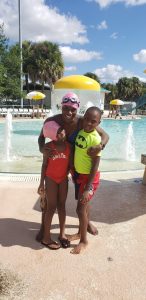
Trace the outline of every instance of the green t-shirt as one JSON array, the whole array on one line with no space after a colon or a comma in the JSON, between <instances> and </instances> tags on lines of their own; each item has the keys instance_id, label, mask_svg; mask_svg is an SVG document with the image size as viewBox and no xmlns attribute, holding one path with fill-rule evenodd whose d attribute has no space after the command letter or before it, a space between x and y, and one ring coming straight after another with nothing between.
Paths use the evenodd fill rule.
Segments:
<instances>
[{"instance_id":1,"label":"green t-shirt","mask_svg":"<svg viewBox=\"0 0 146 300\"><path fill-rule=\"evenodd\" d=\"M90 156L87 153L88 148L98 145L101 143L101 138L97 131L95 130L89 133L85 132L84 130L80 130L76 138L75 143L75 152L74 161L75 169L78 173L83 174L90 174L90 172L92 165L92 160ZM101 152L96 155L98 156L102 155L101 154Z\"/></svg>"}]
</instances>

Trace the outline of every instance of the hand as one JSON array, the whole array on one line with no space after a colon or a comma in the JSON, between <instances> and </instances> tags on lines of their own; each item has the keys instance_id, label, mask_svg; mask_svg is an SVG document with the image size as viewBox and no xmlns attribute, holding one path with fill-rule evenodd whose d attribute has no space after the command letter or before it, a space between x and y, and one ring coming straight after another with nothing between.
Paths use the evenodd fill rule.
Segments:
<instances>
[{"instance_id":1,"label":"hand","mask_svg":"<svg viewBox=\"0 0 146 300\"><path fill-rule=\"evenodd\" d=\"M102 145L100 144L98 145L90 147L87 151L87 154L92 157L96 157L98 153L102 150Z\"/></svg>"},{"instance_id":2,"label":"hand","mask_svg":"<svg viewBox=\"0 0 146 300\"><path fill-rule=\"evenodd\" d=\"M89 200L89 191L84 191L84 192L80 200L82 204L86 204Z\"/></svg>"},{"instance_id":3,"label":"hand","mask_svg":"<svg viewBox=\"0 0 146 300\"><path fill-rule=\"evenodd\" d=\"M48 158L54 157L53 156L55 152L54 149L50 148L46 143L45 147L44 145L43 154Z\"/></svg>"},{"instance_id":4,"label":"hand","mask_svg":"<svg viewBox=\"0 0 146 300\"><path fill-rule=\"evenodd\" d=\"M38 191L37 191L39 195L42 195L40 196L44 195L45 190L44 185L40 184L38 188Z\"/></svg>"}]
</instances>

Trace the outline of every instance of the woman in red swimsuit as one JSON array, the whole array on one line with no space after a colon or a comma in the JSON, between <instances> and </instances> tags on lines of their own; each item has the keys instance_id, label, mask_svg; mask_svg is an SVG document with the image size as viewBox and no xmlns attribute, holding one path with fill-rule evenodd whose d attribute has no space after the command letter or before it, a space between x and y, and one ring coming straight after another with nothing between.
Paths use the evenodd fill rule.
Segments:
<instances>
[{"instance_id":1,"label":"woman in red swimsuit","mask_svg":"<svg viewBox=\"0 0 146 300\"><path fill-rule=\"evenodd\" d=\"M65 204L67 196L68 188L68 179L67 177L69 170L70 146L69 143L65 141L65 130L60 127L55 121L45 122L43 129L44 136L49 138L53 140L46 145L53 150L53 156L48 158L46 151L43 156L43 161L42 165L41 174L40 184L38 190L38 192L41 196L44 192L47 200L47 206L45 211L44 220L44 234L41 243L45 246L52 250L56 250L60 248L60 245L64 248L70 247L70 243L65 234L65 221L66 217ZM51 235L50 233L52 218L57 208L59 218L60 232L59 239L60 244L51 239Z\"/></svg>"}]
</instances>

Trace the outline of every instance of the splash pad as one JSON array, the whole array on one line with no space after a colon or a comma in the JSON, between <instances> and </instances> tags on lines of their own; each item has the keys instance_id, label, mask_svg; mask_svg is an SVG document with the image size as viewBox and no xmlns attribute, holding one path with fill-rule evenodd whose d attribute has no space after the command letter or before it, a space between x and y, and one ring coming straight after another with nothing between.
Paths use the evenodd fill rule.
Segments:
<instances>
[{"instance_id":1,"label":"splash pad","mask_svg":"<svg viewBox=\"0 0 146 300\"><path fill-rule=\"evenodd\" d=\"M108 144L102 153L102 158L100 166L101 171L137 170L138 169L143 169L140 161L141 153L145 153L146 135L145 137L146 125L146 118L139 120L132 121L124 120L102 120L101 127L109 134L110 139ZM0 172L32 173L36 173L40 174L42 159L42 155L39 151L38 146L38 137L43 124L44 120L16 120L12 120L13 130L6 135L4 123L0 123L0 157L1 161ZM52 109L50 113L50 116L60 112L58 108L61 102L62 96L69 91L72 91L79 96L81 103L81 111L78 113L83 113L89 107L93 105L100 106L102 104L100 92L100 85L93 79L88 80L87 76L74 75L73 76L65 77L57 82L54 87L52 103ZM6 148L4 149L3 141L4 141L7 135L8 141ZM4 154L8 154L6 159ZM68 84L68 78L71 79Z\"/></svg>"},{"instance_id":2,"label":"splash pad","mask_svg":"<svg viewBox=\"0 0 146 300\"><path fill-rule=\"evenodd\" d=\"M127 120L115 120L103 119L101 123L101 127L107 132L109 133L110 139L108 144L102 153L102 157L100 167L101 172L105 171L134 170L143 169L141 162L141 153L145 153L146 137L145 133L146 131L146 118L131 121ZM14 173L35 173L40 174L42 159L42 155L39 151L38 146L38 137L43 124L44 120L20 120L12 119L11 144L11 149L9 155L6 160L6 150L4 146L5 132L5 122L0 122L0 158L1 162L0 167L0 172Z\"/></svg>"}]
</instances>

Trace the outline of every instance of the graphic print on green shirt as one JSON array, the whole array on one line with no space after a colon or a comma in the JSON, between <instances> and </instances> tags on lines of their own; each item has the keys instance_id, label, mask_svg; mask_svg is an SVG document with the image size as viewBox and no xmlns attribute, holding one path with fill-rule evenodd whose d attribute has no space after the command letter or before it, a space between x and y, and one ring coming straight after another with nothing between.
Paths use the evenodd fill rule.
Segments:
<instances>
[{"instance_id":1,"label":"graphic print on green shirt","mask_svg":"<svg viewBox=\"0 0 146 300\"><path fill-rule=\"evenodd\" d=\"M101 143L101 138L97 131L95 130L91 132L88 133L83 130L80 130L76 138L75 143L75 152L74 161L75 169L78 173L83 174L90 174L91 167L92 165L92 161L91 157L87 154L87 151L90 147L98 145ZM101 156L101 153L98 153L97 156Z\"/></svg>"}]
</instances>

